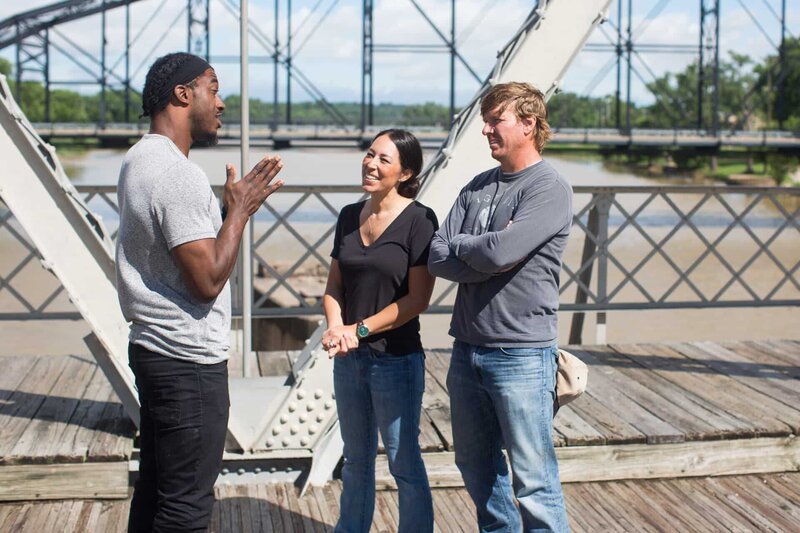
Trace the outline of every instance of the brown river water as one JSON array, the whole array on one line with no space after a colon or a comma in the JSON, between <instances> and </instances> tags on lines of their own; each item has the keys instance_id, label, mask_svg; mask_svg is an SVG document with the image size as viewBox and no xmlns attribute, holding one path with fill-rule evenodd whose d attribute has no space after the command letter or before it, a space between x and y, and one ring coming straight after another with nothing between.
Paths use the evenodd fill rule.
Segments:
<instances>
[{"instance_id":1,"label":"brown river water","mask_svg":"<svg viewBox=\"0 0 800 533\"><path fill-rule=\"evenodd\" d=\"M607 343L783 338L800 339L800 307L765 307L761 308L608 311L607 316ZM702 237L684 227L664 244L664 256L658 254L636 272L636 280L656 299L678 282L672 298L697 299L688 283L680 283L670 261L680 268L688 268L706 248L701 238L713 242L726 228L733 216L717 200L710 200L694 218ZM358 185L362 151L343 148L294 148L280 152L285 164L282 177L289 185ZM82 321L0 321L0 354L87 353L81 338L89 332ZM654 179L606 169L598 158L582 158L544 155L575 186L613 186L671 185L692 183L689 177ZM761 201L744 219L752 226L752 235L740 228L731 231L718 246L719 253L736 271L758 251L753 235L767 243L785 219L777 206ZM94 150L81 154L61 157L68 174L76 185L115 185L124 150ZM291 218L293 228L309 242L316 242L329 227L334 217L315 199L303 204ZM269 264L280 271L288 267L305 250L289 232L281 228L259 247L259 252ZM630 225L615 238L610 249L621 266L630 271L653 249L645 237ZM225 182L225 163L239 164L239 149L235 146L192 151L191 158L207 172L213 185ZM678 219L674 209L663 199L655 199L642 215L640 227L656 242L667 236ZM740 277L761 297L770 292L784 275L770 258L763 252ZM711 253L693 272L690 279L706 296L713 296L731 277L729 270ZM14 287L38 305L57 284L42 274L37 261L33 261L14 279ZM790 270L800 259L800 230L789 227L770 243L769 251ZM425 315L422 322L424 344L428 347L445 347L452 341L447 334L449 315ZM5 276L19 262L21 250L8 232L0 229L0 271ZM578 265L583 244L583 232L576 230L565 255L566 265ZM703 197L697 193L671 196L678 209L688 213ZM635 284L628 282L618 290L617 301L645 301ZM753 198L748 195L724 195L734 212L742 212ZM627 195L620 198L620 207L631 214L648 196ZM0 292L0 311L23 311L23 307L4 290ZM595 313L587 313L582 342L595 343ZM280 213L289 208L300 196L287 194L270 200ZM777 293L782 298L800 299L800 291L790 279ZM560 342L567 343L572 313L560 313ZM615 289L625 278L616 264L609 267L609 292ZM735 281L724 294L726 299L749 298L745 288ZM114 214L100 203L92 204L112 230L116 225ZM575 286L562 277L562 302L574 302ZM275 222L269 215L257 217L254 231L257 237ZM616 208L612 210L609 230L612 235L624 222L623 212ZM358 198L352 195L337 195L329 201L337 208ZM51 309L71 310L65 296L61 295ZM576 212L588 201L589 195L575 195ZM316 262L307 261L300 270L320 273ZM266 152L260 149L250 150L253 163ZM319 255L328 256L329 243L319 246ZM787 201L783 208L790 213L798 207ZM438 282L435 295L443 290L446 284Z\"/></svg>"}]
</instances>

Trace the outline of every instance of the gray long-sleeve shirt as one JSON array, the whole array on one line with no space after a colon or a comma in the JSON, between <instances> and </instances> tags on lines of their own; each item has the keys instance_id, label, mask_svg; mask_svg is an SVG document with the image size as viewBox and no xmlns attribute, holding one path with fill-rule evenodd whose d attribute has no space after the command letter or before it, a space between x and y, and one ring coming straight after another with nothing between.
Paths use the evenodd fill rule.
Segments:
<instances>
[{"instance_id":1,"label":"gray long-sleeve shirt","mask_svg":"<svg viewBox=\"0 0 800 533\"><path fill-rule=\"evenodd\" d=\"M517 173L505 174L498 167L479 174L462 190L447 217L432 239L428 264L431 274L459 283L450 332L456 339L475 345L491 347L541 347L553 344L557 338L557 316L561 263L572 221L572 189L563 177L546 161L541 161Z\"/></svg>"}]
</instances>

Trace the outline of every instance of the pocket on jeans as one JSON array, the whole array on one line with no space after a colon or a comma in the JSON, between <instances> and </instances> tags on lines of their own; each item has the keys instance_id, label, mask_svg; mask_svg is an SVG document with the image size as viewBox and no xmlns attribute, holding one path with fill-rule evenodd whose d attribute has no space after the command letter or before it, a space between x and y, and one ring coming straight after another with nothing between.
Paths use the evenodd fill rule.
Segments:
<instances>
[{"instance_id":1,"label":"pocket on jeans","mask_svg":"<svg viewBox=\"0 0 800 533\"><path fill-rule=\"evenodd\" d=\"M541 348L521 347L500 347L499 350L505 355L522 357L523 356L533 356L541 354Z\"/></svg>"},{"instance_id":2,"label":"pocket on jeans","mask_svg":"<svg viewBox=\"0 0 800 533\"><path fill-rule=\"evenodd\" d=\"M172 428L180 424L181 411L180 406L177 402L171 403L151 406L150 412L155 424L159 428Z\"/></svg>"}]
</instances>

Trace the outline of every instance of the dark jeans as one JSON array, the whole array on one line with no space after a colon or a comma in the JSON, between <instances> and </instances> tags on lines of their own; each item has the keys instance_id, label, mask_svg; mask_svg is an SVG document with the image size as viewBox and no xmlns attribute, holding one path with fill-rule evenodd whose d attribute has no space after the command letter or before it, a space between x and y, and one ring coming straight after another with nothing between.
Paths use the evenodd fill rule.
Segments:
<instances>
[{"instance_id":1,"label":"dark jeans","mask_svg":"<svg viewBox=\"0 0 800 533\"><path fill-rule=\"evenodd\" d=\"M205 531L210 520L214 500L213 487L220 471L227 430L229 403L227 361L209 366L182 361L152 352L138 345L129 344L130 366L135 376L140 402L140 460L139 477L135 484L127 529L131 532Z\"/></svg>"}]
</instances>

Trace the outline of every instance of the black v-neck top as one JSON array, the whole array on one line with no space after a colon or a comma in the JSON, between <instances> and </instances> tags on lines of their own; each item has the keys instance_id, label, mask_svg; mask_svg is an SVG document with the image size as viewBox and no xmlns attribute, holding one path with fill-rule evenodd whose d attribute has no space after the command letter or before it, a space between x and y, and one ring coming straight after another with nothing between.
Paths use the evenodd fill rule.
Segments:
<instances>
[{"instance_id":1,"label":"black v-neck top","mask_svg":"<svg viewBox=\"0 0 800 533\"><path fill-rule=\"evenodd\" d=\"M431 238L439 226L435 214L431 209L415 201L408 205L370 246L364 246L359 229L360 217L365 201L345 206L339 214L331 256L338 261L343 281L344 301L343 318L344 324L354 324L378 312L391 303L408 294L408 272L411 267L427 265ZM402 355L422 351L419 318L415 317L396 329L372 335L361 341L376 350L394 355Z\"/></svg>"}]
</instances>

